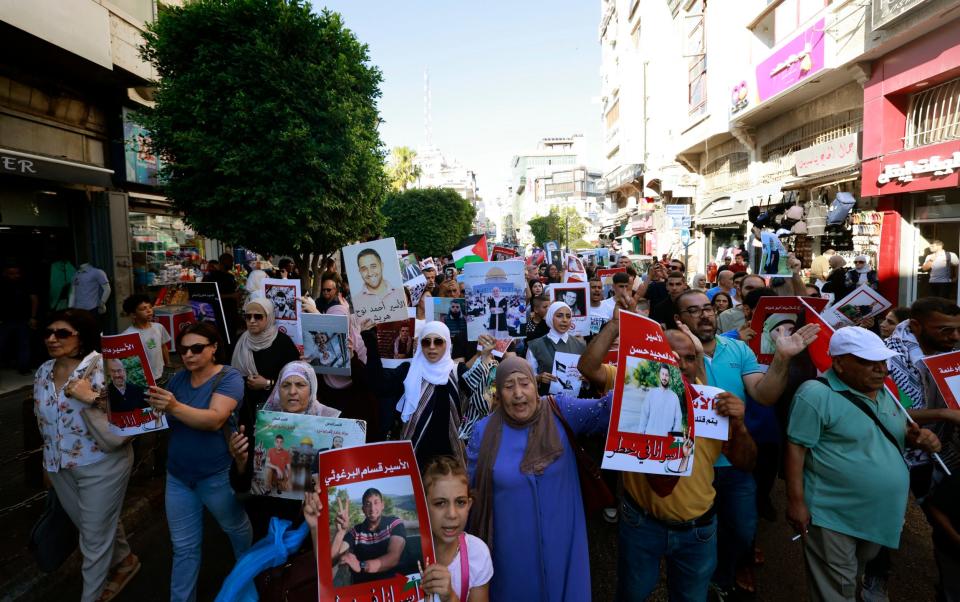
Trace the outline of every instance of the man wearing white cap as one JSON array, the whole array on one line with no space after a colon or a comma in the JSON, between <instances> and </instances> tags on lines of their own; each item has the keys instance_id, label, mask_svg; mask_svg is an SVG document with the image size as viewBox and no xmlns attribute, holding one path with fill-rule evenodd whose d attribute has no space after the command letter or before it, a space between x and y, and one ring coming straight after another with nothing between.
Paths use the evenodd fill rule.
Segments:
<instances>
[{"instance_id":1,"label":"man wearing white cap","mask_svg":"<svg viewBox=\"0 0 960 602\"><path fill-rule=\"evenodd\" d=\"M883 385L888 372L886 362L893 354L876 334L859 327L846 327L833 333L828 350L834 364L821 378L802 384L794 398L787 431L788 443L785 464L788 502L787 519L803 537L810 599L814 601L855 601L858 580L865 563L878 554L880 547L898 548L908 498L909 474L901 455L907 446L935 453L941 446L934 433L910 423L903 409Z\"/></svg>"}]
</instances>

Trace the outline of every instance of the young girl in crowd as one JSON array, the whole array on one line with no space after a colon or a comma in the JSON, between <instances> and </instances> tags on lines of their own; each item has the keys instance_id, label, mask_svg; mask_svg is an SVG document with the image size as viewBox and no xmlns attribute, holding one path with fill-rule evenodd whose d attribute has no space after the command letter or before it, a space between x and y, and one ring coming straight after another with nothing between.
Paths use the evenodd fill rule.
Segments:
<instances>
[{"instance_id":1,"label":"young girl in crowd","mask_svg":"<svg viewBox=\"0 0 960 602\"><path fill-rule=\"evenodd\" d=\"M489 598L489 583L493 575L493 567L489 550L482 540L464 531L473 500L470 494L467 473L464 466L451 457L441 456L430 462L423 471L423 483L430 520L437 563L427 566L423 574L423 588L425 593L438 595L441 602L487 602Z\"/></svg>"}]
</instances>

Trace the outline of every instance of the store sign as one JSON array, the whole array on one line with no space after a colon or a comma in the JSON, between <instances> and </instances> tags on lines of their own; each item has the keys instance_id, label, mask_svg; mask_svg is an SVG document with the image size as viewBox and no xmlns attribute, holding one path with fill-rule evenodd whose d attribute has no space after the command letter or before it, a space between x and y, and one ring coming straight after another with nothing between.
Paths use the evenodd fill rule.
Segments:
<instances>
[{"instance_id":1,"label":"store sign","mask_svg":"<svg viewBox=\"0 0 960 602\"><path fill-rule=\"evenodd\" d=\"M798 176L803 176L855 166L859 161L859 134L853 133L836 139L796 151L794 155L796 172Z\"/></svg>"},{"instance_id":2,"label":"store sign","mask_svg":"<svg viewBox=\"0 0 960 602\"><path fill-rule=\"evenodd\" d=\"M18 151L0 149L0 174L13 175L74 184L87 184L105 187L111 186L113 171L105 168L62 159L50 158Z\"/></svg>"},{"instance_id":3,"label":"store sign","mask_svg":"<svg viewBox=\"0 0 960 602\"><path fill-rule=\"evenodd\" d=\"M133 111L124 107L122 113L123 118L125 171L126 181L145 185L156 186L158 182L158 176L162 163L157 156L149 150L150 133L133 120Z\"/></svg>"},{"instance_id":4,"label":"store sign","mask_svg":"<svg viewBox=\"0 0 960 602\"><path fill-rule=\"evenodd\" d=\"M824 68L825 47L825 19L820 19L809 28L788 42L756 67L757 88L759 101L762 102L790 88L811 75L818 72Z\"/></svg>"},{"instance_id":5,"label":"store sign","mask_svg":"<svg viewBox=\"0 0 960 602\"><path fill-rule=\"evenodd\" d=\"M667 215L666 219L669 229L676 230L680 230L686 228L690 228L692 224L691 216L687 215Z\"/></svg>"},{"instance_id":6,"label":"store sign","mask_svg":"<svg viewBox=\"0 0 960 602\"><path fill-rule=\"evenodd\" d=\"M911 10L924 3L927 0L872 0L872 30L880 29Z\"/></svg>"},{"instance_id":7,"label":"store sign","mask_svg":"<svg viewBox=\"0 0 960 602\"><path fill-rule=\"evenodd\" d=\"M942 158L936 155L931 157L914 161L906 161L902 164L889 164L884 166L884 170L877 176L877 183L881 186L895 180L902 183L912 182L915 176L943 177L953 174L956 169L960 168L960 152L954 152L951 157Z\"/></svg>"},{"instance_id":8,"label":"store sign","mask_svg":"<svg viewBox=\"0 0 960 602\"><path fill-rule=\"evenodd\" d=\"M743 80L733 87L731 94L731 99L730 114L734 115L746 108L749 104L749 90L747 81Z\"/></svg>"}]
</instances>

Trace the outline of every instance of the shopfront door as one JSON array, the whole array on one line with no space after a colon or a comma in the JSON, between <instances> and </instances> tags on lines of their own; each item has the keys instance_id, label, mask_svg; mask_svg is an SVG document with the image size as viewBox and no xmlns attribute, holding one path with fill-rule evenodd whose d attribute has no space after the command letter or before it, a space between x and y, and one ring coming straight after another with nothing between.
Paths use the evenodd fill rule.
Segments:
<instances>
[{"instance_id":1,"label":"shopfront door","mask_svg":"<svg viewBox=\"0 0 960 602\"><path fill-rule=\"evenodd\" d=\"M953 258L960 258L960 221L918 223L916 230L915 253L916 265L915 294L914 298L918 299L936 294L930 282L931 272L920 270L926 259L931 253L930 246L934 241L941 241L945 252L953 254ZM951 272L952 283L949 288L950 296L954 300L958 298L958 290L957 269L953 268ZM937 292L943 294L942 290Z\"/></svg>"}]
</instances>

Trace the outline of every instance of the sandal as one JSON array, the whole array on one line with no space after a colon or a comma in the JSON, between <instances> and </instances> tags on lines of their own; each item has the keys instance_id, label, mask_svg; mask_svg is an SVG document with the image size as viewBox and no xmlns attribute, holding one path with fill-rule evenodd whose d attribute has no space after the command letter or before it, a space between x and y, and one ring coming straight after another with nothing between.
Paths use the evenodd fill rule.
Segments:
<instances>
[{"instance_id":1,"label":"sandal","mask_svg":"<svg viewBox=\"0 0 960 602\"><path fill-rule=\"evenodd\" d=\"M745 592L751 593L752 594L756 592L756 585L755 574L752 565L743 565L737 569L735 581L736 587Z\"/></svg>"},{"instance_id":2,"label":"sandal","mask_svg":"<svg viewBox=\"0 0 960 602\"><path fill-rule=\"evenodd\" d=\"M140 569L142 565L137 556L131 553L123 560L112 569L107 582L96 602L107 602L116 597L137 573Z\"/></svg>"}]
</instances>

